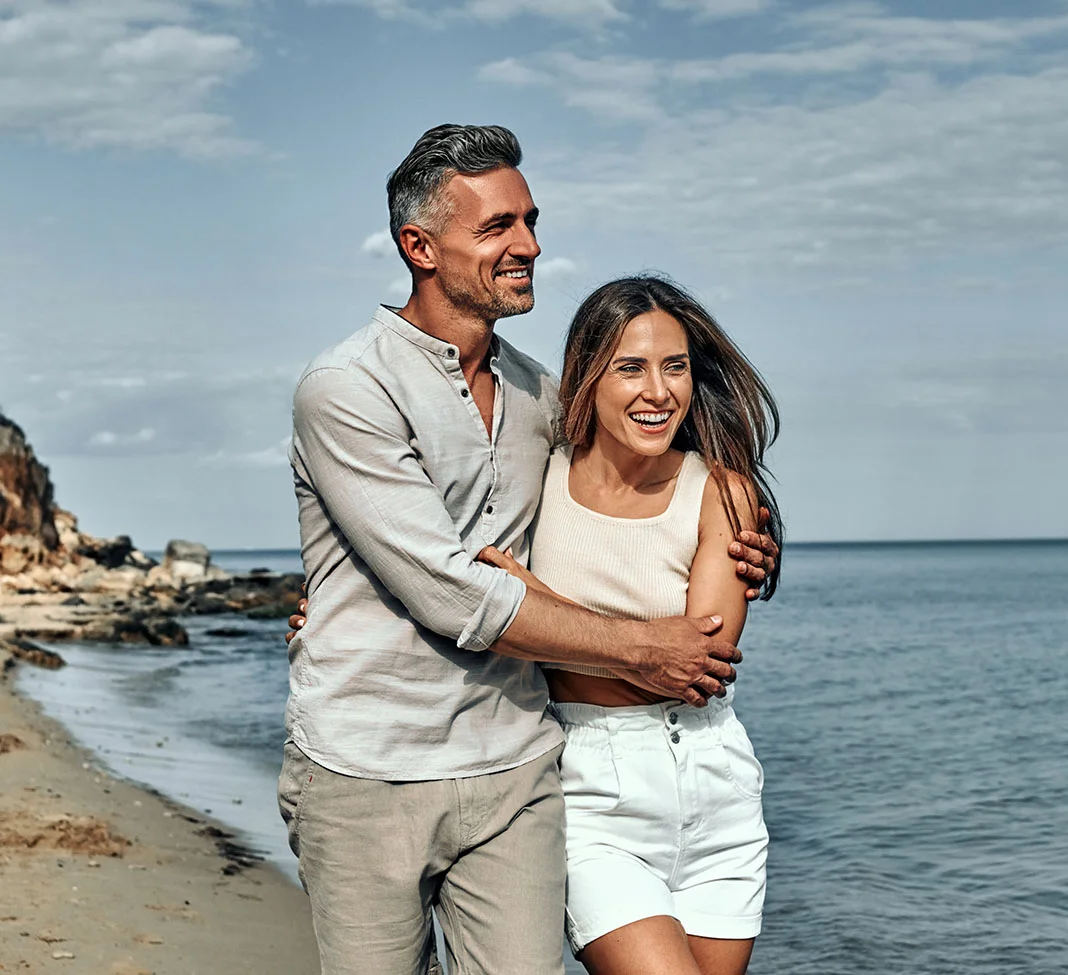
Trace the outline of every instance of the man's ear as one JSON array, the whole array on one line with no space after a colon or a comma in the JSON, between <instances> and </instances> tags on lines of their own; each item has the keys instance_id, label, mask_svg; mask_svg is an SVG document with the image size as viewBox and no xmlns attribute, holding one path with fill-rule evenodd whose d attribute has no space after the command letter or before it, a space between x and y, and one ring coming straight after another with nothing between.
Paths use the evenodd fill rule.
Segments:
<instances>
[{"instance_id":1,"label":"man's ear","mask_svg":"<svg viewBox=\"0 0 1068 975\"><path fill-rule=\"evenodd\" d=\"M437 261L434 241L424 229L412 224L406 224L399 231L399 243L410 265L424 271L434 271L437 267Z\"/></svg>"}]
</instances>

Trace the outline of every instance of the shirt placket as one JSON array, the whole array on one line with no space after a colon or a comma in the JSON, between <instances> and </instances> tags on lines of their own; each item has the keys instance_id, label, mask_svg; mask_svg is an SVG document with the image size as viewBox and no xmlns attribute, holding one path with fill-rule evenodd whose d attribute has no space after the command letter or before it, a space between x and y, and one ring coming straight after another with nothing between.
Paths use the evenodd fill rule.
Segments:
<instances>
[{"instance_id":1,"label":"shirt placket","mask_svg":"<svg viewBox=\"0 0 1068 975\"><path fill-rule=\"evenodd\" d=\"M498 487L500 480L497 443L503 412L503 390L497 357L491 358L490 367L494 380L493 418L490 433L487 438L485 426L460 365L458 350L450 345L445 352L446 370L454 384L458 387L460 395L473 422L477 424L481 438L486 443L491 469L491 484L487 497L483 500L479 519L480 529L484 540L490 545L495 541L498 509Z\"/></svg>"}]
</instances>

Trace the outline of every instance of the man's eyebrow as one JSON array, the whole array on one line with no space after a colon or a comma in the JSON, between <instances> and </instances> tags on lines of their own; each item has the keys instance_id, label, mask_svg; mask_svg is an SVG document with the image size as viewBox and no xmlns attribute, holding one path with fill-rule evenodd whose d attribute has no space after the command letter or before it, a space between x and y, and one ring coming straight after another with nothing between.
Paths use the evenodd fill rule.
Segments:
<instances>
[{"instance_id":1,"label":"man's eyebrow","mask_svg":"<svg viewBox=\"0 0 1068 975\"><path fill-rule=\"evenodd\" d=\"M481 229L487 228L501 222L513 222L518 216L514 211L500 211L489 216L480 222L479 227ZM534 207L523 215L523 219L528 222L532 220L536 221L541 213L537 207Z\"/></svg>"}]
</instances>

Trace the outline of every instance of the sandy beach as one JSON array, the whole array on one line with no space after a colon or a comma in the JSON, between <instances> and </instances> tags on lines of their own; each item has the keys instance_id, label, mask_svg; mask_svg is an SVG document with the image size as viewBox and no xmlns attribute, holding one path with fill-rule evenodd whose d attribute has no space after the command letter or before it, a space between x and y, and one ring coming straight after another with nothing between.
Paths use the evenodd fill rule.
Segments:
<instances>
[{"instance_id":1,"label":"sandy beach","mask_svg":"<svg viewBox=\"0 0 1068 975\"><path fill-rule=\"evenodd\" d=\"M8 659L0 683L0 972L67 972L75 975L228 975L232 973L315 973L319 967L306 896L278 870L243 851L238 841L216 821L105 773L93 755L72 743L65 729L43 715L37 705L14 693Z\"/></svg>"}]
</instances>

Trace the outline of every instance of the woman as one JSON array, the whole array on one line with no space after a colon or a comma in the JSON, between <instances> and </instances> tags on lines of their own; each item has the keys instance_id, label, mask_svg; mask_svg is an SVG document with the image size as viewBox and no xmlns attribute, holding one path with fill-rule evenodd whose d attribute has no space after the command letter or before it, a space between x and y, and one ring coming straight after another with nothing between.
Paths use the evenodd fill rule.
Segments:
<instances>
[{"instance_id":1,"label":"woman","mask_svg":"<svg viewBox=\"0 0 1068 975\"><path fill-rule=\"evenodd\" d=\"M722 615L724 638L737 644L746 616L745 582L738 579L726 545L740 530L755 530L758 507L770 509L769 533L781 543L782 526L762 460L778 429L777 409L760 376L694 298L666 280L645 276L609 282L589 296L574 316L568 335L560 394L567 445L552 456L532 537L530 571L492 549L483 557L527 582L612 616ZM554 664L544 666L556 715L568 735L560 765L567 807L568 935L577 957L593 975L621 975L626 972L719 975L745 972L761 919L767 839L761 808L762 771L732 706L733 688L702 710L664 699L634 674ZM778 567L766 583L765 599L775 591Z\"/></svg>"},{"instance_id":2,"label":"woman","mask_svg":"<svg viewBox=\"0 0 1068 975\"><path fill-rule=\"evenodd\" d=\"M746 619L746 584L726 548L740 531L755 531L760 506L769 510L768 532L781 544L781 523L762 460L779 427L774 401L758 374L699 303L675 285L650 275L608 282L583 301L569 328L560 394L566 445L553 451L532 536L530 570L491 547L479 556L539 588L606 614L642 618L721 615L723 638L736 644ZM731 705L733 687L702 709L664 698L633 673L556 664L544 666L555 713L568 735L560 765L567 809L568 895L567 933L575 954L592 975L742 975L761 921L767 839L761 808L762 771ZM765 582L764 598L771 598L777 583L778 565Z\"/></svg>"}]
</instances>

